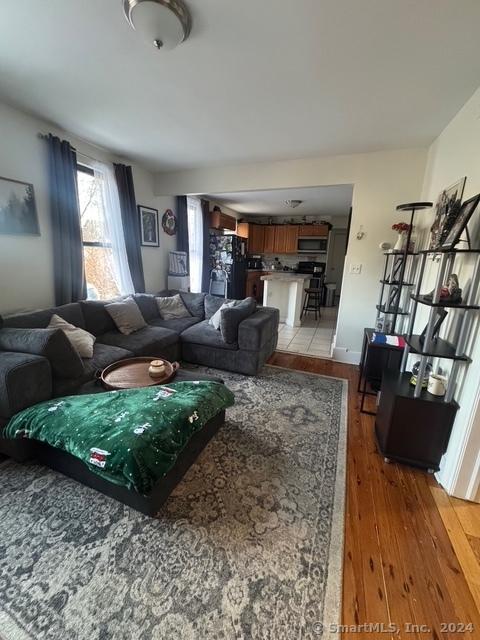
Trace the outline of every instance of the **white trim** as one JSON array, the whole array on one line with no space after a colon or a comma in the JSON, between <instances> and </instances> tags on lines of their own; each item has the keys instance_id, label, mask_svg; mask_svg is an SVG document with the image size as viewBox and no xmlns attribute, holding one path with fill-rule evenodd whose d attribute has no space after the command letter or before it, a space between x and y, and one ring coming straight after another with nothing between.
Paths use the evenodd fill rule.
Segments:
<instances>
[{"instance_id":1,"label":"white trim","mask_svg":"<svg viewBox=\"0 0 480 640\"><path fill-rule=\"evenodd\" d=\"M475 444L474 440L478 440L478 435L480 431L480 383L475 392L471 410L465 422L465 426L457 444L454 449L448 451L443 460L444 464L441 469L436 475L438 482L444 487L448 494L464 499L475 500L480 482L480 456L478 452L473 462L471 458L478 449ZM454 429L460 426L455 424Z\"/></svg>"},{"instance_id":2,"label":"white trim","mask_svg":"<svg viewBox=\"0 0 480 640\"><path fill-rule=\"evenodd\" d=\"M357 365L360 363L361 353L360 351L352 351L346 348L334 347L332 356L333 360L338 362Z\"/></svg>"}]
</instances>

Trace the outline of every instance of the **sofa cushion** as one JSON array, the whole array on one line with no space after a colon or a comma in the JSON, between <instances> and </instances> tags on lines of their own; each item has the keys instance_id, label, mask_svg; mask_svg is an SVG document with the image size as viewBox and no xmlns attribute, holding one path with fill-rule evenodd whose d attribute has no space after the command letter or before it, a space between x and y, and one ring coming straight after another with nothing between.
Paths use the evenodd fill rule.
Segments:
<instances>
[{"instance_id":1,"label":"sofa cushion","mask_svg":"<svg viewBox=\"0 0 480 640\"><path fill-rule=\"evenodd\" d=\"M1 328L0 333L0 350L43 356L49 361L54 375L63 378L78 378L84 373L84 367L81 358L68 339L63 331L59 329L41 329Z\"/></svg>"},{"instance_id":2,"label":"sofa cushion","mask_svg":"<svg viewBox=\"0 0 480 640\"><path fill-rule=\"evenodd\" d=\"M168 329L159 327L148 326L129 335L124 335L116 331L106 333L98 337L99 342L129 350L136 356L161 356L164 348L176 343L179 339L177 333Z\"/></svg>"},{"instance_id":3,"label":"sofa cushion","mask_svg":"<svg viewBox=\"0 0 480 640\"><path fill-rule=\"evenodd\" d=\"M30 406L51 398L52 388L51 368L47 359L39 356L22 353L2 352L0 358L0 416L5 419Z\"/></svg>"},{"instance_id":4,"label":"sofa cushion","mask_svg":"<svg viewBox=\"0 0 480 640\"><path fill-rule=\"evenodd\" d=\"M214 296L207 294L204 299L205 313L205 319L209 320L218 310L224 303L233 302L232 300Z\"/></svg>"},{"instance_id":5,"label":"sofa cushion","mask_svg":"<svg viewBox=\"0 0 480 640\"><path fill-rule=\"evenodd\" d=\"M72 325L85 329L85 323L81 308L79 303L71 303L56 307L27 313L23 313L9 316L4 319L4 324L6 327L25 328L46 328L49 324L53 315L57 315Z\"/></svg>"},{"instance_id":6,"label":"sofa cushion","mask_svg":"<svg viewBox=\"0 0 480 640\"><path fill-rule=\"evenodd\" d=\"M179 294L169 297L157 297L156 300L160 315L163 319L168 320L177 318L190 317L190 313L183 302L183 301Z\"/></svg>"},{"instance_id":7,"label":"sofa cushion","mask_svg":"<svg viewBox=\"0 0 480 640\"><path fill-rule=\"evenodd\" d=\"M243 350L254 351L260 351L265 345L273 343L274 347L276 346L276 340L278 335L279 315L279 310L275 308L263 307L259 307L256 312L246 319L239 325L238 334L238 340L239 348Z\"/></svg>"},{"instance_id":8,"label":"sofa cushion","mask_svg":"<svg viewBox=\"0 0 480 640\"><path fill-rule=\"evenodd\" d=\"M233 306L230 306L226 308L222 308L220 312L221 317L220 326L221 335L226 343L238 343L238 332L240 323L246 319L254 313L256 309L256 301L250 297L237 303Z\"/></svg>"},{"instance_id":9,"label":"sofa cushion","mask_svg":"<svg viewBox=\"0 0 480 640\"><path fill-rule=\"evenodd\" d=\"M158 307L156 301L155 296L151 294L138 293L133 295L133 298L136 302L143 316L147 323L149 323L153 320L160 318Z\"/></svg>"},{"instance_id":10,"label":"sofa cushion","mask_svg":"<svg viewBox=\"0 0 480 640\"><path fill-rule=\"evenodd\" d=\"M187 317L183 318L178 318L170 320L164 320L160 318L153 320L151 320L149 324L152 326L161 327L168 329L177 333L178 334L182 333L184 330L200 322L199 318L195 317Z\"/></svg>"},{"instance_id":11,"label":"sofa cushion","mask_svg":"<svg viewBox=\"0 0 480 640\"><path fill-rule=\"evenodd\" d=\"M98 337L99 335L116 330L116 326L112 318L105 308L106 304L110 302L117 302L118 300L103 301L91 300L79 302L85 321L85 327L87 331Z\"/></svg>"},{"instance_id":12,"label":"sofa cushion","mask_svg":"<svg viewBox=\"0 0 480 640\"><path fill-rule=\"evenodd\" d=\"M48 328L61 329L64 333L81 358L91 358L93 355L93 347L96 337L85 330L75 326L73 324L69 323L55 313L51 319Z\"/></svg>"},{"instance_id":13,"label":"sofa cushion","mask_svg":"<svg viewBox=\"0 0 480 640\"><path fill-rule=\"evenodd\" d=\"M223 339L221 333L214 328L209 322L208 320L204 320L185 330L180 336L182 343L196 344L230 350L238 349L237 345L233 343L226 343Z\"/></svg>"},{"instance_id":14,"label":"sofa cushion","mask_svg":"<svg viewBox=\"0 0 480 640\"><path fill-rule=\"evenodd\" d=\"M87 380L93 378L97 372L102 370L106 367L113 363L123 359L130 358L134 356L133 352L127 350L122 348L101 343L97 340L94 346L92 359L83 359L85 373L82 380Z\"/></svg>"},{"instance_id":15,"label":"sofa cushion","mask_svg":"<svg viewBox=\"0 0 480 640\"><path fill-rule=\"evenodd\" d=\"M121 333L125 335L129 335L147 326L143 316L137 304L133 298L128 297L124 300L106 304L105 308L114 321L116 326Z\"/></svg>"},{"instance_id":16,"label":"sofa cushion","mask_svg":"<svg viewBox=\"0 0 480 640\"><path fill-rule=\"evenodd\" d=\"M201 320L205 319L205 307L204 302L205 298L205 294L203 293L179 292L179 294L186 307L191 315Z\"/></svg>"}]
</instances>

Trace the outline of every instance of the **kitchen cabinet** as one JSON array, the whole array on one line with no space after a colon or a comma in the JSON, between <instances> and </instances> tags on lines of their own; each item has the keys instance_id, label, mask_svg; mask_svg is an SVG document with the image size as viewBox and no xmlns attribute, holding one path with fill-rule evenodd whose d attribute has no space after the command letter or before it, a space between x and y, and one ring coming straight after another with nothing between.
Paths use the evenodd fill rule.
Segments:
<instances>
[{"instance_id":1,"label":"kitchen cabinet","mask_svg":"<svg viewBox=\"0 0 480 640\"><path fill-rule=\"evenodd\" d=\"M294 225L274 225L275 232L274 235L274 248L273 253L284 254L297 253L298 231L298 226Z\"/></svg>"},{"instance_id":2,"label":"kitchen cabinet","mask_svg":"<svg viewBox=\"0 0 480 640\"><path fill-rule=\"evenodd\" d=\"M217 229L219 230L224 229L232 231L236 231L237 223L235 218L219 211L214 211L210 213L210 228Z\"/></svg>"},{"instance_id":3,"label":"kitchen cabinet","mask_svg":"<svg viewBox=\"0 0 480 640\"><path fill-rule=\"evenodd\" d=\"M256 224L250 224L248 231L248 252L251 254L261 254L264 252L265 226Z\"/></svg>"},{"instance_id":4,"label":"kitchen cabinet","mask_svg":"<svg viewBox=\"0 0 480 640\"><path fill-rule=\"evenodd\" d=\"M246 222L239 222L237 225L237 235L243 238L248 239L249 237L249 230L250 224Z\"/></svg>"},{"instance_id":5,"label":"kitchen cabinet","mask_svg":"<svg viewBox=\"0 0 480 640\"><path fill-rule=\"evenodd\" d=\"M277 226L271 225L265 226L264 235L264 253L273 253L276 251L275 246L276 234Z\"/></svg>"},{"instance_id":6,"label":"kitchen cabinet","mask_svg":"<svg viewBox=\"0 0 480 640\"><path fill-rule=\"evenodd\" d=\"M256 271L254 272L247 272L246 287L246 297L252 297L259 303L263 303L263 297L264 283L261 279L261 276L266 275L266 272Z\"/></svg>"},{"instance_id":7,"label":"kitchen cabinet","mask_svg":"<svg viewBox=\"0 0 480 640\"><path fill-rule=\"evenodd\" d=\"M315 224L311 225L301 225L299 228L299 237L328 237L329 233L329 226L326 224L320 225L322 224Z\"/></svg>"}]
</instances>

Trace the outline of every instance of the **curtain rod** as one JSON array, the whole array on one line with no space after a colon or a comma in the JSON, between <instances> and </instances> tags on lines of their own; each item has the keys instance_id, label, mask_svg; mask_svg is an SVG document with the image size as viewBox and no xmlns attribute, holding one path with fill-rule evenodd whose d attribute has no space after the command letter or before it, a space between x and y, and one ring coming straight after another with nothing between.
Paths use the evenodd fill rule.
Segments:
<instances>
[{"instance_id":1,"label":"curtain rod","mask_svg":"<svg viewBox=\"0 0 480 640\"><path fill-rule=\"evenodd\" d=\"M96 162L102 162L96 158L77 150L76 148L72 146L73 151L78 154L76 155L82 156ZM47 139L50 134L43 134L42 132L38 132L37 137L41 139Z\"/></svg>"}]
</instances>

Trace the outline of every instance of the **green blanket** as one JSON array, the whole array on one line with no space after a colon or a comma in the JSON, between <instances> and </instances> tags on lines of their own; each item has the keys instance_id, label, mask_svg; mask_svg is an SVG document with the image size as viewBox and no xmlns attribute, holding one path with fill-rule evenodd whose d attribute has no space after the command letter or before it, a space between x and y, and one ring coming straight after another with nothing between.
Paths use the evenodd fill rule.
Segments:
<instances>
[{"instance_id":1,"label":"green blanket","mask_svg":"<svg viewBox=\"0 0 480 640\"><path fill-rule=\"evenodd\" d=\"M4 438L27 438L45 442L52 446L63 450L82 460L92 471L107 480L134 489L144 495L148 494L155 483L173 467L177 458L195 432L200 431L207 421L226 408L234 404L233 394L224 384L203 381L173 383L167 387L161 386L80 396L71 396L41 403L21 412L11 419L5 430Z\"/></svg>"}]
</instances>

